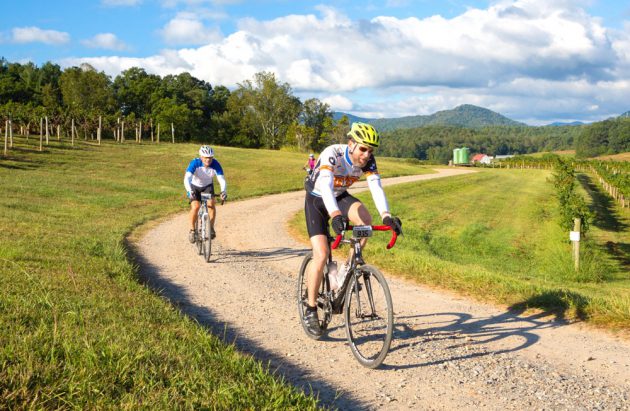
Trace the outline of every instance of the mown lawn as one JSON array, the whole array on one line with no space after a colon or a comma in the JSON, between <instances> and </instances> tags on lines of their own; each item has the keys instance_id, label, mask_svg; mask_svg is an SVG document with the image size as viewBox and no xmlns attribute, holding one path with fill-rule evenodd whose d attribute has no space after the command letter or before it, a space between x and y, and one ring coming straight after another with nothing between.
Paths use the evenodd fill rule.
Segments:
<instances>
[{"instance_id":1,"label":"mown lawn","mask_svg":"<svg viewBox=\"0 0 630 411\"><path fill-rule=\"evenodd\" d=\"M99 146L79 142L75 147L54 141L39 153L37 141L17 138L7 157L0 156L0 378L0 408L153 409L315 409L317 400L300 392L270 373L265 365L236 351L140 283L125 245L125 237L144 223L187 209L182 181L185 168L199 146L191 144L139 144L128 142L121 146L110 142ZM217 156L226 172L231 200L301 188L305 155L285 152L217 147ZM423 172L416 164L385 160L389 176Z\"/></svg>"},{"instance_id":2,"label":"mown lawn","mask_svg":"<svg viewBox=\"0 0 630 411\"><path fill-rule=\"evenodd\" d=\"M456 291L479 299L521 308L536 308L553 311L559 316L582 319L608 328L630 330L630 273L623 256L630 244L630 217L628 213L617 215L617 224L594 222L591 232L582 243L581 270L575 273L568 234L562 231L557 223L557 201L554 196L554 188L548 180L551 172L540 170L497 170L485 169L476 174L386 187L392 211L403 219L404 236L393 250L388 251L380 244L384 239L372 239L370 247L366 251L367 259L396 275L412 279L418 282ZM305 236L303 217L300 212L293 218L293 226ZM369 193L361 193L360 197L376 215ZM616 242L617 254L610 252L610 237Z\"/></svg>"}]
</instances>

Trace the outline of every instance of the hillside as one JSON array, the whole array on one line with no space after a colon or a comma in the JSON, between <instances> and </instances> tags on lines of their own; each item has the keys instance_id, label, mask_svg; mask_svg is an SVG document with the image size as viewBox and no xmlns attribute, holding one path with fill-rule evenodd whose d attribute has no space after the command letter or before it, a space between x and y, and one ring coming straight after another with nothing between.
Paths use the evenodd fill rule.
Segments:
<instances>
[{"instance_id":1,"label":"hillside","mask_svg":"<svg viewBox=\"0 0 630 411\"><path fill-rule=\"evenodd\" d=\"M467 104L455 107L454 109L439 111L430 115L425 115L409 116L397 118L389 118L373 119L363 118L344 113L335 112L333 117L336 121L345 114L351 121L360 121L369 122L375 126L379 131L388 131L405 128L413 128L431 125L438 125L457 126L473 128L498 125L519 126L524 126L525 124L512 120L500 114L485 108Z\"/></svg>"}]
</instances>

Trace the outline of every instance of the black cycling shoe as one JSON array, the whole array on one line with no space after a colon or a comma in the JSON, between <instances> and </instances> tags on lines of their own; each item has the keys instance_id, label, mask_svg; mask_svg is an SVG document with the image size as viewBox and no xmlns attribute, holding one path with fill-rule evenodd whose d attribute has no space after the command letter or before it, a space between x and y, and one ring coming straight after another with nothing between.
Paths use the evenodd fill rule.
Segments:
<instances>
[{"instance_id":1,"label":"black cycling shoe","mask_svg":"<svg viewBox=\"0 0 630 411\"><path fill-rule=\"evenodd\" d=\"M189 233L188 238L190 243L195 243L196 239L196 231L194 230L190 230Z\"/></svg>"},{"instance_id":2,"label":"black cycling shoe","mask_svg":"<svg viewBox=\"0 0 630 411\"><path fill-rule=\"evenodd\" d=\"M216 233L213 227L211 229L211 239L215 239L216 237Z\"/></svg>"},{"instance_id":3,"label":"black cycling shoe","mask_svg":"<svg viewBox=\"0 0 630 411\"><path fill-rule=\"evenodd\" d=\"M322 336L322 329L321 329L317 313L317 310L311 311L307 309L304 314L304 320L307 326L308 331L313 335L318 336Z\"/></svg>"}]
</instances>

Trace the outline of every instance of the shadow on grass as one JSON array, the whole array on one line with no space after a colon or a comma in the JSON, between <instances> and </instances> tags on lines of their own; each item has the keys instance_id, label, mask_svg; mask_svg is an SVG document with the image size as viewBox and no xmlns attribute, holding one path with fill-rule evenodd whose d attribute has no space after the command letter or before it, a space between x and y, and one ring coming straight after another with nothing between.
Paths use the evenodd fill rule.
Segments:
<instances>
[{"instance_id":1,"label":"shadow on grass","mask_svg":"<svg viewBox=\"0 0 630 411\"><path fill-rule=\"evenodd\" d=\"M594 215L593 225L603 230L611 232L622 232L628 229L630 226L620 218L618 209L612 198L604 192L593 180L591 176L584 174L578 174L577 179L592 199L592 204L590 208ZM611 256L627 269L630 269L630 244L620 243L608 240L602 250Z\"/></svg>"},{"instance_id":2,"label":"shadow on grass","mask_svg":"<svg viewBox=\"0 0 630 411\"><path fill-rule=\"evenodd\" d=\"M536 344L540 338L536 331L545 329L558 328L569 324L565 314L568 309L574 310L580 319L586 318L585 310L587 301L584 297L570 292L546 292L513 306L504 313L488 317L475 317L468 313L458 312L443 312L411 316L395 316L394 344L391 350L413 350L424 345L423 343L446 340L448 344L446 348L436 351L446 353L440 358L435 356L435 352L429 356L427 361L421 361L400 366L386 365L384 369L403 369L436 365L457 361L463 361L485 356L490 356L519 351ZM526 309L533 307L555 307L542 312L527 314ZM486 347L494 343L493 348Z\"/></svg>"},{"instance_id":3,"label":"shadow on grass","mask_svg":"<svg viewBox=\"0 0 630 411\"><path fill-rule=\"evenodd\" d=\"M584 174L578 174L577 179L590 196L592 200L591 210L594 214L593 225L603 230L617 232L621 232L627 229L628 225L623 222L619 217L616 206L613 199L604 192L600 190L602 189L592 180L591 176Z\"/></svg>"},{"instance_id":4,"label":"shadow on grass","mask_svg":"<svg viewBox=\"0 0 630 411\"><path fill-rule=\"evenodd\" d=\"M359 399L353 397L348 393L339 393L338 388L329 384L303 367L299 363L300 358L284 356L267 350L254 340L246 337L237 324L220 320L214 311L206 306L195 303L184 288L174 283L157 267L144 258L129 241L125 239L125 244L132 261L139 267L139 280L148 286L158 294L165 297L175 306L187 315L195 319L198 323L227 344L234 344L239 351L250 354L260 361L265 367L269 373L302 391L317 398L320 406L343 409L364 409L368 406ZM298 255L303 250L287 249L280 250L276 249L238 252L230 252L230 256L243 259L238 261L248 261L253 257L267 261L288 258ZM217 256L217 260L212 263L221 262L222 258ZM330 338L332 342L342 338Z\"/></svg>"}]
</instances>

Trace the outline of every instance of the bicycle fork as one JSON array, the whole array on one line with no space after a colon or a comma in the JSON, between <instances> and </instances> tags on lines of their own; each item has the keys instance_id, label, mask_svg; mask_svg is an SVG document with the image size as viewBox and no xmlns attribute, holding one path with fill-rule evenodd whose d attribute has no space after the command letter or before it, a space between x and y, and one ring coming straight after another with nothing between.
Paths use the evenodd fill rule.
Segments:
<instances>
[{"instance_id":1,"label":"bicycle fork","mask_svg":"<svg viewBox=\"0 0 630 411\"><path fill-rule=\"evenodd\" d=\"M376 308L374 302L373 294L373 290L371 284L370 275L367 273L363 273L361 274L355 274L355 280L354 284L355 292L357 299L357 305L355 309L355 314L356 318L364 319L367 318L373 319L378 318L378 314L376 312ZM363 278L364 286L366 290L367 297L370 308L371 313L365 313L363 307L361 303L361 292L360 294L361 286L359 283L359 279L362 275Z\"/></svg>"}]
</instances>

